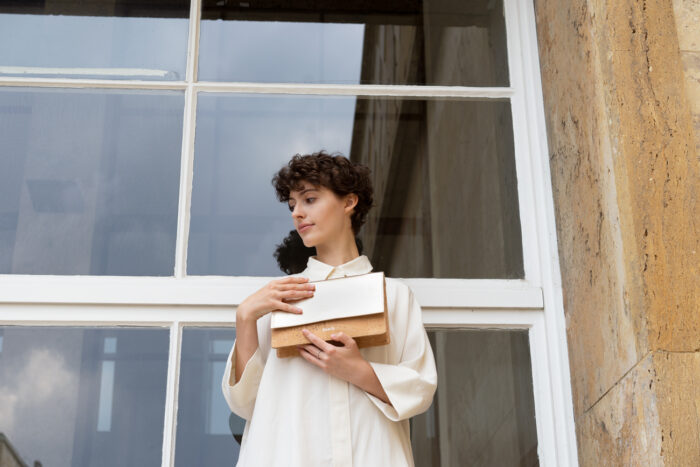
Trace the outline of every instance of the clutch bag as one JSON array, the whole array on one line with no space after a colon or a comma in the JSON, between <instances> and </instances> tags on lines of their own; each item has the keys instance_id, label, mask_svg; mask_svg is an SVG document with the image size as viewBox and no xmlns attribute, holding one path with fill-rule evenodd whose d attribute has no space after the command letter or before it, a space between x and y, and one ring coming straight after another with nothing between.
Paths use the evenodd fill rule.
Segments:
<instances>
[{"instance_id":1,"label":"clutch bag","mask_svg":"<svg viewBox=\"0 0 700 467\"><path fill-rule=\"evenodd\" d=\"M291 302L302 309L302 315L280 311L271 311L271 347L276 349L278 358L298 355L297 346L311 343L301 332L305 328L327 342L333 341L330 335L341 331L355 339L359 347L365 347L388 344L390 340L386 292L386 282L382 271L309 282L316 285L314 296Z\"/></svg>"}]
</instances>

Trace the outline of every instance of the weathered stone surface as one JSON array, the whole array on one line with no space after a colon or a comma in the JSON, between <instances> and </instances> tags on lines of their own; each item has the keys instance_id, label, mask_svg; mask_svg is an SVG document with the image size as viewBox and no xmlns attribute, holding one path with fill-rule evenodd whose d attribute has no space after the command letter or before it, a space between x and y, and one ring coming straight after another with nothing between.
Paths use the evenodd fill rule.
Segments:
<instances>
[{"instance_id":1,"label":"weathered stone surface","mask_svg":"<svg viewBox=\"0 0 700 467\"><path fill-rule=\"evenodd\" d=\"M700 157L700 51L689 51L682 52L681 56L684 68L686 89L691 110L693 117L693 122L696 146L696 156ZM700 23L698 23L697 30L700 31Z\"/></svg>"},{"instance_id":2,"label":"weathered stone surface","mask_svg":"<svg viewBox=\"0 0 700 467\"><path fill-rule=\"evenodd\" d=\"M631 214L631 224L622 223L623 242L630 247L630 257L642 258L641 269L631 268L626 272L631 275L640 275L643 282L640 312L646 315L651 349L686 350L700 347L700 315L698 311L698 287L700 274L697 254L691 253L700 249L698 198L700 170L695 153L695 142L685 88L672 7L667 1L658 0L640 3L630 1L612 2L598 12L608 19L605 30L610 33L597 35L601 48L613 52L610 66L601 68L606 80L606 104L611 117L610 134L616 136L616 181L619 191L629 192L630 200L620 200L620 207Z\"/></svg>"},{"instance_id":3,"label":"weathered stone surface","mask_svg":"<svg viewBox=\"0 0 700 467\"><path fill-rule=\"evenodd\" d=\"M700 51L700 0L673 0L673 7L678 34L679 44L680 51Z\"/></svg>"},{"instance_id":4,"label":"weathered stone surface","mask_svg":"<svg viewBox=\"0 0 700 467\"><path fill-rule=\"evenodd\" d=\"M659 413L662 444L662 457L666 466L700 466L700 351L694 352L670 352L660 351L654 353L654 365L656 372L656 390L660 408Z\"/></svg>"},{"instance_id":5,"label":"weathered stone surface","mask_svg":"<svg viewBox=\"0 0 700 467\"><path fill-rule=\"evenodd\" d=\"M569 1L537 1L537 25L548 132L552 182L557 220L559 248L575 411L576 416L588 408L623 376L647 351L645 320L631 311L642 306L637 290L642 286L637 277L626 275L625 270L634 267L634 255L625 254L620 228L621 218L628 213L618 211L618 197L627 195L617 193L614 168L615 155L608 129L609 121L604 100L604 83L600 68L607 65L608 55L600 56L593 34L593 20L586 1Z\"/></svg>"},{"instance_id":6,"label":"weathered stone surface","mask_svg":"<svg viewBox=\"0 0 700 467\"><path fill-rule=\"evenodd\" d=\"M654 369L652 354L648 355L626 375L596 404L580 416L578 421L579 429L579 457L581 466L606 466L661 465L662 440L657 410L657 400L654 385L658 378Z\"/></svg>"},{"instance_id":7,"label":"weathered stone surface","mask_svg":"<svg viewBox=\"0 0 700 467\"><path fill-rule=\"evenodd\" d=\"M695 354L700 348L700 233L698 203L700 180L697 83L693 50L681 52L679 43L696 48L699 21L690 22L699 9L697 0L649 0L642 2L631 0L535 0L536 16L556 216L580 461L584 465L699 465L686 447L697 444L669 440L671 426L697 437L700 415L690 409L688 372L693 365L660 361L660 355ZM673 7L683 9L685 16L677 22ZM650 377L648 385L640 379L645 370ZM691 415L682 416L679 407Z\"/></svg>"}]
</instances>

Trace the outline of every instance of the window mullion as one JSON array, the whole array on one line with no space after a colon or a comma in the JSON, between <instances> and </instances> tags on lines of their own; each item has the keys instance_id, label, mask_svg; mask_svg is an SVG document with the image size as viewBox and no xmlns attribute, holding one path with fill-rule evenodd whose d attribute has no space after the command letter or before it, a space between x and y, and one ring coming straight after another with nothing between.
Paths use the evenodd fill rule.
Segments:
<instances>
[{"instance_id":1,"label":"window mullion","mask_svg":"<svg viewBox=\"0 0 700 467\"><path fill-rule=\"evenodd\" d=\"M175 450L177 415L177 403L179 391L180 359L181 355L182 327L179 321L173 321L170 326L168 370L166 392L166 401L163 438L162 455L162 467L174 467L175 463Z\"/></svg>"},{"instance_id":2,"label":"window mullion","mask_svg":"<svg viewBox=\"0 0 700 467\"><path fill-rule=\"evenodd\" d=\"M563 428L557 426L557 418L554 414L554 405L552 401L552 375L550 371L550 362L546 334L546 324L542 313L538 313L534 318L532 326L529 330L530 364L532 372L536 427L538 442L538 457L541 465L546 466L566 465L558 461L558 448L555 430Z\"/></svg>"},{"instance_id":3,"label":"window mullion","mask_svg":"<svg viewBox=\"0 0 700 467\"><path fill-rule=\"evenodd\" d=\"M185 93L185 97L180 175L177 231L175 255L174 277L183 279L186 275L187 248L189 236L192 187L193 179L194 145L196 118L197 95L193 85L189 84Z\"/></svg>"},{"instance_id":4,"label":"window mullion","mask_svg":"<svg viewBox=\"0 0 700 467\"><path fill-rule=\"evenodd\" d=\"M549 390L543 403L550 404L552 415L544 418L549 422L545 427L548 431L552 422L555 428L553 434L545 431L540 454L544 453L543 463L550 465L577 465L577 458L566 335L566 327L559 269L554 212L540 76L534 7L533 1L505 0L508 46L513 80L511 84L516 90L513 100L514 137L521 143L516 145L516 164L523 235L525 279L542 287L544 311L541 317L543 324L531 330L531 340L540 350L531 353L533 360L533 371L540 371L541 388Z\"/></svg>"},{"instance_id":5,"label":"window mullion","mask_svg":"<svg viewBox=\"0 0 700 467\"><path fill-rule=\"evenodd\" d=\"M540 285L540 271L535 211L531 175L531 159L528 130L523 97L523 86L524 80L521 56L520 21L517 0L504 0L504 12L506 19L506 34L511 87L515 90L511 100L511 107L513 130L516 174L518 198L521 226L524 278L529 281Z\"/></svg>"},{"instance_id":6,"label":"window mullion","mask_svg":"<svg viewBox=\"0 0 700 467\"><path fill-rule=\"evenodd\" d=\"M187 83L197 82L199 46L201 15L201 0L191 0L189 24L189 31L187 51L186 80Z\"/></svg>"}]
</instances>

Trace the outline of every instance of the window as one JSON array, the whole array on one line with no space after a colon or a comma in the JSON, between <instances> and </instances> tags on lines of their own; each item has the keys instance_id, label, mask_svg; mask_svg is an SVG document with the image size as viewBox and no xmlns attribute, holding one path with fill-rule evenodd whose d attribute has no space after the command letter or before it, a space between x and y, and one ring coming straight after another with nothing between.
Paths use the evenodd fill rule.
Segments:
<instances>
[{"instance_id":1,"label":"window","mask_svg":"<svg viewBox=\"0 0 700 467\"><path fill-rule=\"evenodd\" d=\"M87 417L63 443L86 462L112 442L152 462L158 457L163 466L189 465L192 454L212 465L234 460L243 424L223 406L215 384L235 334L235 306L270 279L281 275L272 258L273 247L293 228L287 208L276 201L269 180L294 152L337 151L372 168L376 204L359 238L375 269L406 281L420 301L440 370L439 392L431 410L411 421L415 457L420 466L456 462L503 465L515 460L526 465L576 465L576 458L566 345L532 3L526 0L391 2L262 3L201 1L77 2L7 2L0 7L0 135L6 145L0 163L0 387L15 387L14 370L22 367L32 381L41 381L40 368L29 365L31 351L61 340L65 362L91 369L85 380L67 372L69 384L86 389ZM6 441L24 462L50 458L24 449L36 395L30 396L11 428L0 426ZM145 399L158 406L140 438L119 438L120 420ZM121 383L137 376L145 363L149 372L138 388ZM51 435L40 431L43 441L35 447L50 446ZM66 457L55 465L76 465Z\"/></svg>"},{"instance_id":2,"label":"window","mask_svg":"<svg viewBox=\"0 0 700 467\"><path fill-rule=\"evenodd\" d=\"M103 465L108 466L157 465L161 459L168 365L168 328L134 327L125 328L84 326L1 326L5 341L0 368L0 418L5 439L19 459L30 465L37 461L44 465L77 466Z\"/></svg>"}]
</instances>

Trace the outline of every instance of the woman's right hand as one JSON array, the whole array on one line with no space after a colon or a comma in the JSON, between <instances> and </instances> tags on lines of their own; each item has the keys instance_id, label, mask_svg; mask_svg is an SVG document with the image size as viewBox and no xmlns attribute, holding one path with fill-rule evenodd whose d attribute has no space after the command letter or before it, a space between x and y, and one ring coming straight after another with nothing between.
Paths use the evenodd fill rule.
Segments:
<instances>
[{"instance_id":1,"label":"woman's right hand","mask_svg":"<svg viewBox=\"0 0 700 467\"><path fill-rule=\"evenodd\" d=\"M272 280L260 289L246 298L237 308L236 317L237 321L256 321L261 317L274 310L283 311L298 314L302 313L301 308L286 302L304 299L313 296L315 288L315 284L308 284L308 277L298 276L288 276L280 279Z\"/></svg>"}]
</instances>

